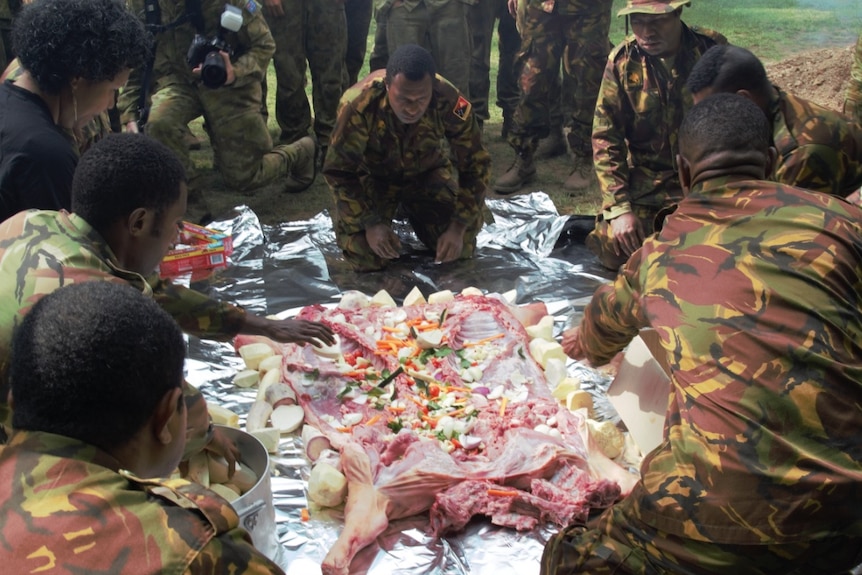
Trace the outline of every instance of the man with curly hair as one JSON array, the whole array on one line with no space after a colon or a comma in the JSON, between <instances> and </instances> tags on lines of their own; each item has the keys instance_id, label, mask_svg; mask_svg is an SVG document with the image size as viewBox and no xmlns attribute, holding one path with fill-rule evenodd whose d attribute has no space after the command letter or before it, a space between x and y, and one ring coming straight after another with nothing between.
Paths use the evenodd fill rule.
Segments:
<instances>
[{"instance_id":1,"label":"man with curly hair","mask_svg":"<svg viewBox=\"0 0 862 575\"><path fill-rule=\"evenodd\" d=\"M0 222L23 209L70 209L72 176L78 160L76 145L70 135L113 104L115 90L124 85L132 68L142 64L149 50L149 40L142 24L116 0L37 0L23 9L14 22L13 39L23 71L16 79L0 84Z\"/></svg>"}]
</instances>

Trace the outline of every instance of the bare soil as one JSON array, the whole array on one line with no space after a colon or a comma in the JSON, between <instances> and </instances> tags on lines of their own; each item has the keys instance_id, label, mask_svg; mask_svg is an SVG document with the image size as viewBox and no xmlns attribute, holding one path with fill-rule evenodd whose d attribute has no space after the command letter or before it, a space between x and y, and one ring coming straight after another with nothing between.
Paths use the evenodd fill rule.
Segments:
<instances>
[{"instance_id":1,"label":"bare soil","mask_svg":"<svg viewBox=\"0 0 862 575\"><path fill-rule=\"evenodd\" d=\"M261 189L250 195L241 194L226 188L219 175L210 168L207 172L207 187L210 191L205 199L192 202L189 207L189 219L197 221L209 214L213 217L227 216L234 206L247 205L257 214L263 224L274 225L281 222L307 219L325 210L330 210L332 203L330 192L322 177L318 177L309 189L299 194L287 194L280 192L277 185ZM781 61L767 64L767 70L773 82L791 93L837 111L841 111L853 54L853 46L819 49L799 53ZM592 214L599 208L599 192L594 188L578 192L569 192L561 186L573 167L572 160L565 155L540 163L536 180L523 192L544 191L551 197L561 214ZM507 170L514 157L512 150L500 137L500 123L488 122L484 127L485 140L492 157L492 181ZM208 143L204 143L203 149L193 154L198 165L206 167L212 165L211 152ZM497 197L491 191L488 197Z\"/></svg>"}]
</instances>

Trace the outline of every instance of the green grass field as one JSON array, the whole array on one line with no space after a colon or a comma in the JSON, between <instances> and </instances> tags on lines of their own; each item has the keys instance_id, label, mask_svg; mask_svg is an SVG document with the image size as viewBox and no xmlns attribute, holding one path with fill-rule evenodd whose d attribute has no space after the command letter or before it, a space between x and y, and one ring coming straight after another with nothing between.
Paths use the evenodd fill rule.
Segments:
<instances>
[{"instance_id":1,"label":"green grass field","mask_svg":"<svg viewBox=\"0 0 862 575\"><path fill-rule=\"evenodd\" d=\"M798 52L824 47L845 46L854 42L862 27L862 0L693 0L692 7L684 9L683 18L688 24L711 28L724 34L731 43L749 48L766 62L783 60ZM241 203L248 203L266 223L309 217L330 206L330 194L321 176L307 192L291 196L288 202L275 201L277 196L262 194L252 198L236 196L213 182L214 193L209 209L216 211ZM570 169L569 160L564 157L548 161L542 169L535 187L550 195L561 213L595 213L599 203L598 192L594 190L574 194L564 191L560 185ZM492 154L494 177L502 173L511 162L512 152L498 137L501 114L498 108L492 106L490 121L486 123L486 142ZM275 74L270 70L268 97L271 132L276 139L279 132L274 117ZM610 37L615 44L625 36L625 19L613 17ZM203 170L211 169L212 161L209 146L194 155L194 162ZM374 26L373 21L368 40L368 54L373 46ZM492 57L492 79L496 74L496 43ZM614 14L625 5L625 0L614 0ZM204 135L198 120L192 127L199 135ZM496 101L495 85L492 80L490 101Z\"/></svg>"}]
</instances>

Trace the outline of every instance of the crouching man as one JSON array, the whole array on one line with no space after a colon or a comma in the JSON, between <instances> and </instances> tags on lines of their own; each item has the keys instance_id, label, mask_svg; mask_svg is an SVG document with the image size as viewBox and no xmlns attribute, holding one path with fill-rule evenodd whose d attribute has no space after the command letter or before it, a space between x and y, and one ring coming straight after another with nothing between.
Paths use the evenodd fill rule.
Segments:
<instances>
[{"instance_id":1,"label":"crouching man","mask_svg":"<svg viewBox=\"0 0 862 575\"><path fill-rule=\"evenodd\" d=\"M468 101L445 79L435 74L435 65L430 53L417 45L405 44L393 52L385 71L375 71L345 92L340 105L337 121L324 165L324 175L334 194L335 208L333 219L338 244L348 262L358 271L378 270L400 255L400 241L390 225L400 206L422 243L435 253L436 261L443 262L472 257L477 235L483 224L484 197L489 179L490 156L482 143L481 134ZM441 143L448 140L448 151Z\"/></svg>"},{"instance_id":2,"label":"crouching man","mask_svg":"<svg viewBox=\"0 0 862 575\"><path fill-rule=\"evenodd\" d=\"M10 371L14 409L13 434L9 444L0 448L0 481L5 488L0 507L0 562L5 573L122 573L126 575L172 573L195 574L216 573L283 574L282 570L254 548L247 533L238 527L238 516L225 500L199 485L180 479L151 479L169 476L180 460L185 446L187 412L182 389L185 345L180 327L157 303L129 285L104 282L87 282L63 287L42 298L25 317L14 338Z\"/></svg>"}]
</instances>

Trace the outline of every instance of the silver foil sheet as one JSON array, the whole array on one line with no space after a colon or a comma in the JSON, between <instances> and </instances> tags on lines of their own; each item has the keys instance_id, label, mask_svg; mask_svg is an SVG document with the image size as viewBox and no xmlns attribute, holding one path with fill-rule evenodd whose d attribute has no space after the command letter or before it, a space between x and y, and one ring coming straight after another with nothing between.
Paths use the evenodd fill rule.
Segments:
<instances>
[{"instance_id":1,"label":"silver foil sheet","mask_svg":"<svg viewBox=\"0 0 862 575\"><path fill-rule=\"evenodd\" d=\"M583 246L583 237L593 223L585 218L560 216L546 194L538 193L487 202L494 219L479 234L476 258L438 265L404 222L394 226L406 247L405 254L385 271L359 274L349 269L336 246L331 220L326 211L309 220L288 222L272 227L262 226L253 212L242 205L210 226L233 236L234 248L229 267L191 286L259 314L289 317L304 306L316 303L333 304L348 290L358 290L371 295L384 288L399 302L415 285L426 295L445 288L456 292L471 285L493 293L517 289L517 303L544 302L555 319L557 336L578 318L595 289L612 277ZM357 574L448 574L529 575L538 572L543 546L555 529L546 527L522 533L492 525L487 519L475 519L464 532L441 538L430 537L425 516L392 522L385 533L355 558L351 570ZM337 537L344 521L340 510L311 509L310 520L302 522L301 509L310 507L305 497L309 468L299 437L284 436L278 454L272 456L272 487L281 552L277 560L289 575L320 573L320 562ZM210 400L244 416L255 397L257 389L239 389L231 381L243 364L230 344L190 338L186 377ZM570 374L582 380L582 387L593 393L597 419L617 418L604 393L610 381L606 375L574 362L569 365Z\"/></svg>"}]
</instances>

